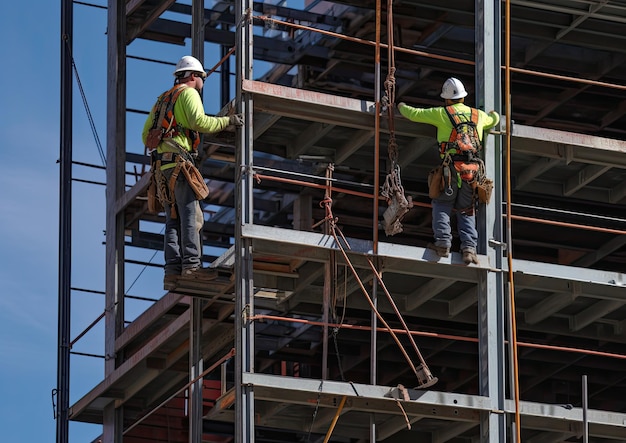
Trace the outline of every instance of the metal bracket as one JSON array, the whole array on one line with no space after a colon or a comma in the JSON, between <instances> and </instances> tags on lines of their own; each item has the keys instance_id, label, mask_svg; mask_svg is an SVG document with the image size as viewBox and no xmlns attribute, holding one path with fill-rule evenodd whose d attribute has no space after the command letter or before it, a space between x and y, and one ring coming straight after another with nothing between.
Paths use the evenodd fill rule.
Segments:
<instances>
[{"instance_id":1,"label":"metal bracket","mask_svg":"<svg viewBox=\"0 0 626 443\"><path fill-rule=\"evenodd\" d=\"M495 248L498 247L503 249L501 250L506 250L508 246L507 243L498 241L494 239L489 239L488 242L491 247Z\"/></svg>"}]
</instances>

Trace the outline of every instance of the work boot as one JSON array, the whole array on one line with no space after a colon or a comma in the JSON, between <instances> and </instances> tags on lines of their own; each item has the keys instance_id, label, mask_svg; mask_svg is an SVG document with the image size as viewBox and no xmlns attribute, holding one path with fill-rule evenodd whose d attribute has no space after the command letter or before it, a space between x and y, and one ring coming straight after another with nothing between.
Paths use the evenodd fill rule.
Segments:
<instances>
[{"instance_id":1,"label":"work boot","mask_svg":"<svg viewBox=\"0 0 626 443\"><path fill-rule=\"evenodd\" d=\"M181 274L184 277L191 277L197 275L196 273L201 269L200 267L197 267L193 268L183 269L183 270Z\"/></svg>"},{"instance_id":2,"label":"work boot","mask_svg":"<svg viewBox=\"0 0 626 443\"><path fill-rule=\"evenodd\" d=\"M448 247L442 246L438 246L432 243L427 243L427 248L432 250L436 252L439 257L444 257L444 258L449 256L450 248Z\"/></svg>"},{"instance_id":3,"label":"work boot","mask_svg":"<svg viewBox=\"0 0 626 443\"><path fill-rule=\"evenodd\" d=\"M170 275L165 275L163 280L164 290L172 290L176 288L177 287L178 275L172 274L168 274Z\"/></svg>"},{"instance_id":4,"label":"work boot","mask_svg":"<svg viewBox=\"0 0 626 443\"><path fill-rule=\"evenodd\" d=\"M197 268L184 269L180 277L184 279L195 280L201 280L208 281L216 279L218 276L218 271L215 269L199 267L195 267Z\"/></svg>"},{"instance_id":5,"label":"work boot","mask_svg":"<svg viewBox=\"0 0 626 443\"><path fill-rule=\"evenodd\" d=\"M476 254L474 250L469 248L462 250L462 257L465 264L479 264L479 262Z\"/></svg>"}]
</instances>

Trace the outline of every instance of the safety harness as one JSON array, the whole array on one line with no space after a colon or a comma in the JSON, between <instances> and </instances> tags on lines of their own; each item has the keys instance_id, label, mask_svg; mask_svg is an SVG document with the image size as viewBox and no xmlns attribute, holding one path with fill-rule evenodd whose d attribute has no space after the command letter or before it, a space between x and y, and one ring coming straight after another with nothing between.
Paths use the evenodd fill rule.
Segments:
<instances>
[{"instance_id":1,"label":"safety harness","mask_svg":"<svg viewBox=\"0 0 626 443\"><path fill-rule=\"evenodd\" d=\"M171 209L171 217L176 219L175 201L175 188L178 177L182 173L198 200L203 200L209 196L209 190L200 172L195 165L193 160L190 154L172 140L170 139L163 141L171 147L179 150L179 153L169 152L159 154L155 151L152 152L152 159L151 166L152 178L156 187L156 191L155 195L163 206L170 205ZM168 180L164 173L162 167L163 163L168 164L173 164L173 172Z\"/></svg>"},{"instance_id":2,"label":"safety harness","mask_svg":"<svg viewBox=\"0 0 626 443\"><path fill-rule=\"evenodd\" d=\"M197 149L200 139L199 133L183 127L177 123L174 114L174 106L178 96L188 85L176 85L159 97L155 106L153 125L148 134L146 146L151 152L151 168L153 193L149 190L148 197L154 195L162 206L171 208L171 218L177 218L174 187L181 172L194 192L198 200L202 200L209 196L209 190L200 172L195 165L194 160L197 156ZM173 137L183 132L192 141L192 152L188 151L174 141ZM156 149L160 143L164 143L169 147L168 151L160 153ZM163 170L173 168L169 181L163 173ZM159 206L149 202L149 208Z\"/></svg>"},{"instance_id":3,"label":"safety harness","mask_svg":"<svg viewBox=\"0 0 626 443\"><path fill-rule=\"evenodd\" d=\"M444 108L449 118L453 128L448 141L442 142L440 146L440 156L442 160L442 174L444 191L449 197L453 192L449 165L453 164L458 176L457 186L461 187L461 181L465 181L473 187L475 201L482 203L488 203L493 185L492 181L486 177L484 162L478 155L478 151L482 149L477 127L479 119L478 109L472 108L469 121L465 114L458 114L453 105ZM468 211L473 210L473 205Z\"/></svg>"},{"instance_id":4,"label":"safety harness","mask_svg":"<svg viewBox=\"0 0 626 443\"><path fill-rule=\"evenodd\" d=\"M479 117L477 109L471 107L471 113L469 121L464 114L458 114L453 106L448 106L444 108L452 124L453 128L448 141L441 143L440 154L444 168L451 163L453 164L461 180L471 183L475 180L481 165L482 161L477 154L482 147L478 136L477 127ZM450 188L450 178L448 177L447 183L448 187L446 191Z\"/></svg>"},{"instance_id":5,"label":"safety harness","mask_svg":"<svg viewBox=\"0 0 626 443\"><path fill-rule=\"evenodd\" d=\"M478 136L477 126L479 118L478 109L471 108L470 120L465 119L465 114L460 114L456 113L455 107L451 105L444 108L452 124L453 128L448 141L441 144L441 155L442 159L446 155L455 155L468 157L478 152L482 148L480 140Z\"/></svg>"},{"instance_id":6,"label":"safety harness","mask_svg":"<svg viewBox=\"0 0 626 443\"><path fill-rule=\"evenodd\" d=\"M200 137L198 131L193 131L180 125L176 120L174 113L175 102L182 91L189 86L183 84L176 85L169 90L159 96L154 111L154 117L152 127L149 131L146 142L146 146L149 150L156 149L162 140L174 137L182 133L191 141L192 149L192 153L196 154L200 141Z\"/></svg>"}]
</instances>

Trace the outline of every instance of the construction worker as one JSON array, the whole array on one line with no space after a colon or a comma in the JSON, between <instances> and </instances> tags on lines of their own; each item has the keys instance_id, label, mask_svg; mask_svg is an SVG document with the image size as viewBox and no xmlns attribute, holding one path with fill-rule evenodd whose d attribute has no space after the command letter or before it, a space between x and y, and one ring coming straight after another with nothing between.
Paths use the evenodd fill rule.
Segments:
<instances>
[{"instance_id":1,"label":"construction worker","mask_svg":"<svg viewBox=\"0 0 626 443\"><path fill-rule=\"evenodd\" d=\"M195 272L202 268L202 241L200 233L205 220L198 200L208 197L208 189L195 164L201 133L215 133L223 130L230 125L243 126L243 116L239 114L221 117L209 116L205 114L200 93L207 75L201 62L192 56L184 56L178 62L173 73L175 79L173 87L161 95L153 107L145 122L142 133L142 139L152 156L152 169L157 185L159 201L163 204L166 220L164 239L164 289L169 290L175 287L179 276L190 276L199 275Z\"/></svg>"},{"instance_id":2,"label":"construction worker","mask_svg":"<svg viewBox=\"0 0 626 443\"><path fill-rule=\"evenodd\" d=\"M476 229L474 209L475 205L475 190L478 174L484 173L484 165L477 154L483 137L483 131L493 127L499 123L499 115L496 111L485 112L463 104L467 93L463 84L458 78L448 78L443 84L440 96L445 100L445 106L429 108L415 108L402 103L398 103L398 109L402 116L412 121L429 124L437 127L437 140L440 147L440 156L442 160L441 172L444 190L438 196L432 195L432 227L434 234L434 243L429 243L427 247L433 250L441 257L448 257L452 243L451 222L451 214L455 209L457 218L457 228L461 246L461 251L464 263L468 264L473 263L478 264L476 253L478 234ZM456 121L473 127L474 144L467 149L460 149L455 139L457 132L461 132L455 124Z\"/></svg>"}]
</instances>

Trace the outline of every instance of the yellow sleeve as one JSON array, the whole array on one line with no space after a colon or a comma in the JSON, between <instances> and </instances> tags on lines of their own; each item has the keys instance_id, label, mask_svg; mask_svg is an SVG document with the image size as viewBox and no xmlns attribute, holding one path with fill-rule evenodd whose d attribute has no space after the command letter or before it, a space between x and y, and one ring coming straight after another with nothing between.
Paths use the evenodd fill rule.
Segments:
<instances>
[{"instance_id":1,"label":"yellow sleeve","mask_svg":"<svg viewBox=\"0 0 626 443\"><path fill-rule=\"evenodd\" d=\"M147 136L149 131L152 127L154 116L154 105L153 107L145 121L142 132L142 141L144 145L146 144Z\"/></svg>"},{"instance_id":2,"label":"yellow sleeve","mask_svg":"<svg viewBox=\"0 0 626 443\"><path fill-rule=\"evenodd\" d=\"M498 124L500 119L499 115L496 111L492 111L488 113L481 111L480 113L481 117L479 121L482 125L482 130L487 130L494 127Z\"/></svg>"},{"instance_id":3,"label":"yellow sleeve","mask_svg":"<svg viewBox=\"0 0 626 443\"><path fill-rule=\"evenodd\" d=\"M202 133L215 133L224 130L229 124L229 117L218 117L206 115L204 109L199 93L193 88L187 86L180 94L176 101L174 112L177 123L186 128Z\"/></svg>"},{"instance_id":4,"label":"yellow sleeve","mask_svg":"<svg viewBox=\"0 0 626 443\"><path fill-rule=\"evenodd\" d=\"M403 106L399 106L398 109L401 114L408 119L415 122L429 124L437 128L437 141L441 143L448 140L453 128L451 123L443 107L423 108L417 108L404 104Z\"/></svg>"}]
</instances>

